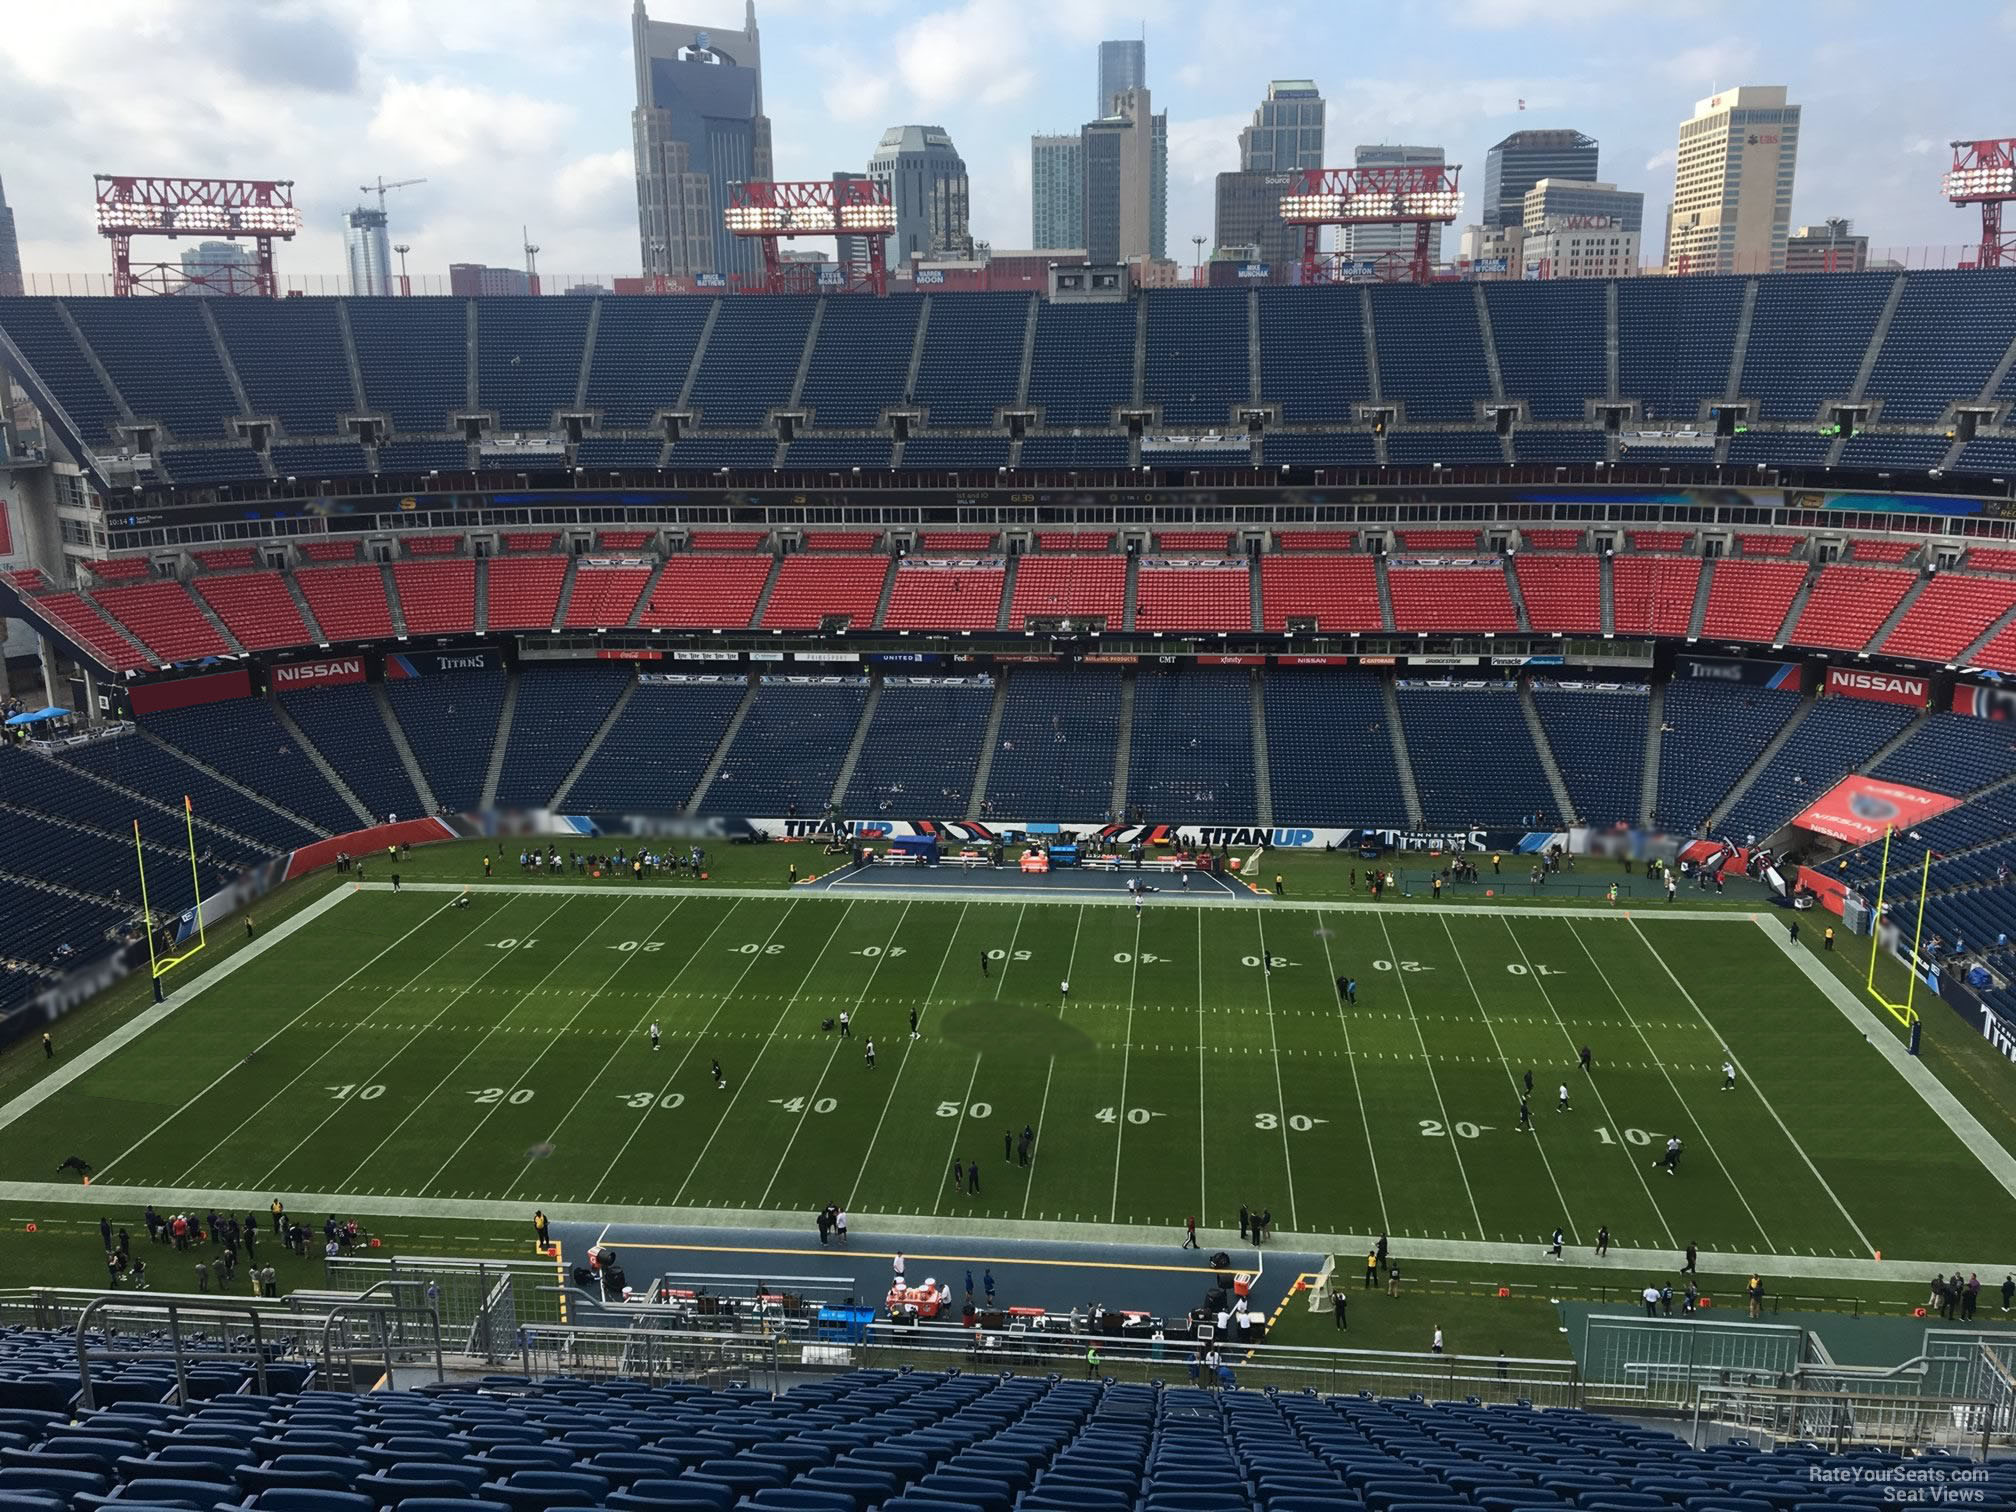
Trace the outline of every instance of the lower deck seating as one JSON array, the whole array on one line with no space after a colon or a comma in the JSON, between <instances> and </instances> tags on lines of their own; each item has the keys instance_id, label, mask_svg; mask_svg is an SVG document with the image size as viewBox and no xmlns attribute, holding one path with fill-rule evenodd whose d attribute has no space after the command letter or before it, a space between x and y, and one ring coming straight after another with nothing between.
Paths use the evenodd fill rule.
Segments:
<instances>
[{"instance_id":1,"label":"lower deck seating","mask_svg":"<svg viewBox=\"0 0 2016 1512\"><path fill-rule=\"evenodd\" d=\"M1881 746L1911 723L1918 711L1909 707L1843 697L1820 699L1728 813L1723 829L1730 836L1746 839L1753 834L1761 840L1831 789L1843 777L1863 766Z\"/></svg>"},{"instance_id":2,"label":"lower deck seating","mask_svg":"<svg viewBox=\"0 0 2016 1512\"><path fill-rule=\"evenodd\" d=\"M992 680L937 685L892 677L885 681L842 804L847 813L867 817L878 815L956 818L967 812L995 691Z\"/></svg>"},{"instance_id":3,"label":"lower deck seating","mask_svg":"<svg viewBox=\"0 0 2016 1512\"><path fill-rule=\"evenodd\" d=\"M1251 679L1245 668L1143 666L1137 673L1126 804L1154 822L1219 822L1246 824L1256 819Z\"/></svg>"},{"instance_id":4,"label":"lower deck seating","mask_svg":"<svg viewBox=\"0 0 2016 1512\"><path fill-rule=\"evenodd\" d=\"M727 816L776 817L822 814L828 805L842 765L856 733L867 694L866 679L837 682L780 677L762 681L715 778L701 800L701 812Z\"/></svg>"},{"instance_id":5,"label":"lower deck seating","mask_svg":"<svg viewBox=\"0 0 2016 1512\"><path fill-rule=\"evenodd\" d=\"M1110 818L1112 811L1121 701L1121 672L1115 667L1071 665L1028 665L1009 669L999 729L982 814L1007 819L1049 819L1080 822Z\"/></svg>"},{"instance_id":6,"label":"lower deck seating","mask_svg":"<svg viewBox=\"0 0 2016 1512\"><path fill-rule=\"evenodd\" d=\"M500 670L386 678L385 692L404 735L439 804L453 812L475 811L480 803L506 693L506 675Z\"/></svg>"},{"instance_id":7,"label":"lower deck seating","mask_svg":"<svg viewBox=\"0 0 2016 1512\"><path fill-rule=\"evenodd\" d=\"M362 683L321 687L280 695L281 705L376 820L388 820L393 816L410 819L425 813L425 807L394 745L371 686Z\"/></svg>"},{"instance_id":8,"label":"lower deck seating","mask_svg":"<svg viewBox=\"0 0 2016 1512\"><path fill-rule=\"evenodd\" d=\"M673 683L641 683L565 797L569 813L678 813L685 807L747 692L743 678L700 676Z\"/></svg>"},{"instance_id":9,"label":"lower deck seating","mask_svg":"<svg viewBox=\"0 0 2016 1512\"><path fill-rule=\"evenodd\" d=\"M277 851L294 849L319 837L316 830L301 820L275 811L196 767L171 750L144 735L139 734L97 741L64 750L60 759L104 780L161 802L177 805L184 794L190 797L197 816Z\"/></svg>"},{"instance_id":10,"label":"lower deck seating","mask_svg":"<svg viewBox=\"0 0 2016 1512\"><path fill-rule=\"evenodd\" d=\"M333 788L276 715L276 705L262 698L247 698L142 716L143 728L173 746L325 830L336 835L361 827L355 809Z\"/></svg>"},{"instance_id":11,"label":"lower deck seating","mask_svg":"<svg viewBox=\"0 0 2016 1512\"><path fill-rule=\"evenodd\" d=\"M1563 821L1514 688L1506 684L1471 689L1400 686L1397 692L1409 755L1425 823L1434 828L1477 827L1544 828Z\"/></svg>"},{"instance_id":12,"label":"lower deck seating","mask_svg":"<svg viewBox=\"0 0 2016 1512\"><path fill-rule=\"evenodd\" d=\"M1273 815L1276 825L1405 827L1408 815L1384 700L1377 676L1361 670L1297 669L1272 672L1263 687Z\"/></svg>"},{"instance_id":13,"label":"lower deck seating","mask_svg":"<svg viewBox=\"0 0 2016 1512\"><path fill-rule=\"evenodd\" d=\"M518 673L518 691L496 797L499 807L544 808L625 690L634 684L633 670L628 664L600 662L530 663Z\"/></svg>"},{"instance_id":14,"label":"lower deck seating","mask_svg":"<svg viewBox=\"0 0 2016 1512\"><path fill-rule=\"evenodd\" d=\"M1801 704L1800 693L1757 686L1674 680L1665 689L1657 792L1653 816L1655 825L1680 834L1697 834L1713 809Z\"/></svg>"},{"instance_id":15,"label":"lower deck seating","mask_svg":"<svg viewBox=\"0 0 2016 1512\"><path fill-rule=\"evenodd\" d=\"M2016 727L2004 721L1985 719L1958 713L1931 714L1912 736L1873 768L1878 778L1959 796L2002 781L2016 773Z\"/></svg>"},{"instance_id":16,"label":"lower deck seating","mask_svg":"<svg viewBox=\"0 0 2016 1512\"><path fill-rule=\"evenodd\" d=\"M1548 743L1578 818L1587 826L1604 827L1639 823L1649 712L1648 687L1630 684L1615 690L1573 690L1535 681L1531 692Z\"/></svg>"}]
</instances>

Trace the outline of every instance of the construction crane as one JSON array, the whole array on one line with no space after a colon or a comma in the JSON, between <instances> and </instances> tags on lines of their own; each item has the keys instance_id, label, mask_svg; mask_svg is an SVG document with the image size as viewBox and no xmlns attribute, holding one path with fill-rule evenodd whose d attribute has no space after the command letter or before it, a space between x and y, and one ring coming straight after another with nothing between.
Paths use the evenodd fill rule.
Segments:
<instances>
[{"instance_id":1,"label":"construction crane","mask_svg":"<svg viewBox=\"0 0 2016 1512\"><path fill-rule=\"evenodd\" d=\"M388 191L427 183L427 178L415 178L387 183L380 175L375 184L360 186L360 192L370 193L375 192L379 202L379 210L382 215L385 211L385 198Z\"/></svg>"}]
</instances>

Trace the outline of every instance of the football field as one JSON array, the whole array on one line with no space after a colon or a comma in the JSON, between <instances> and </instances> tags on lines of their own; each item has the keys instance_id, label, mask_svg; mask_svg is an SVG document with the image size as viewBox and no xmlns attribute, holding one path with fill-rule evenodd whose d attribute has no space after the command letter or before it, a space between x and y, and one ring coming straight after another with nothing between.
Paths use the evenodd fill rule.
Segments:
<instances>
[{"instance_id":1,"label":"football field","mask_svg":"<svg viewBox=\"0 0 2016 1512\"><path fill-rule=\"evenodd\" d=\"M322 1204L496 1203L499 1217L556 1209L809 1215L827 1202L866 1215L1145 1226L1235 1230L1238 1208L1269 1209L1280 1234L1540 1244L1557 1223L1585 1249L1605 1226L1619 1248L1944 1263L2016 1253L2016 1202L1959 1134L1798 966L1773 915L1317 905L1082 899L655 891L498 884L453 908L456 887L341 887L205 985L46 1075L54 1080L0 1113L0 1181L46 1184L71 1153L95 1165L93 1196L213 1193L236 1207L280 1196L319 1219ZM1677 1175L1657 1168L1670 1135L1685 1143ZM953 1183L953 1162L978 1165L978 1191ZM1519 1131L1520 1092L1530 1070L1532 1131ZM1026 1164L1014 1147L1025 1125L1036 1132ZM1357 1004L1340 1001L1340 976L1357 979Z\"/></svg>"}]
</instances>

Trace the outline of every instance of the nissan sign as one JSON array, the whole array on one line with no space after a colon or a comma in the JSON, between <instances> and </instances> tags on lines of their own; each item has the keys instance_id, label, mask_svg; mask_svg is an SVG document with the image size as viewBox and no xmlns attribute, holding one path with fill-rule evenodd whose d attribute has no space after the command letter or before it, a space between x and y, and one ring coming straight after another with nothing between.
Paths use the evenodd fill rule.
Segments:
<instances>
[{"instance_id":1,"label":"nissan sign","mask_svg":"<svg viewBox=\"0 0 2016 1512\"><path fill-rule=\"evenodd\" d=\"M1923 708L1930 702L1930 682L1925 678L1858 668L1829 668L1824 686L1828 694Z\"/></svg>"},{"instance_id":2,"label":"nissan sign","mask_svg":"<svg viewBox=\"0 0 2016 1512\"><path fill-rule=\"evenodd\" d=\"M276 664L271 671L270 683L275 689L360 683L365 680L364 660L360 657L352 656L319 661Z\"/></svg>"}]
</instances>

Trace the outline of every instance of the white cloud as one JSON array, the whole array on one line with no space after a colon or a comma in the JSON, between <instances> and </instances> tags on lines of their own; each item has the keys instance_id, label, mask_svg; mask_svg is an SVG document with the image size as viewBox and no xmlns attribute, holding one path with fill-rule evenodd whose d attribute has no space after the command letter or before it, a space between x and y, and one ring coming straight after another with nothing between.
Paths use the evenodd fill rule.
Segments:
<instances>
[{"instance_id":1,"label":"white cloud","mask_svg":"<svg viewBox=\"0 0 2016 1512\"><path fill-rule=\"evenodd\" d=\"M1655 0L1458 0L1448 18L1453 24L1481 29L1526 31L1546 27L1578 27L1601 21L1612 21L1635 14L1653 16L1670 14L1670 7ZM1698 3L1689 13L1696 16L1704 7Z\"/></svg>"},{"instance_id":2,"label":"white cloud","mask_svg":"<svg viewBox=\"0 0 2016 1512\"><path fill-rule=\"evenodd\" d=\"M565 106L520 95L495 93L437 77L417 83L392 78L384 86L366 133L383 148L397 149L412 166L434 170L462 167L480 158L487 168L505 167L509 160L539 151L559 139L572 114Z\"/></svg>"},{"instance_id":3,"label":"white cloud","mask_svg":"<svg viewBox=\"0 0 2016 1512\"><path fill-rule=\"evenodd\" d=\"M1654 154L1645 161L1644 170L1647 175L1654 175L1668 173L1676 167L1678 158L1677 148L1669 148Z\"/></svg>"}]
</instances>

